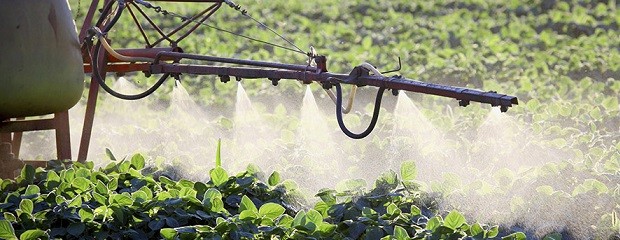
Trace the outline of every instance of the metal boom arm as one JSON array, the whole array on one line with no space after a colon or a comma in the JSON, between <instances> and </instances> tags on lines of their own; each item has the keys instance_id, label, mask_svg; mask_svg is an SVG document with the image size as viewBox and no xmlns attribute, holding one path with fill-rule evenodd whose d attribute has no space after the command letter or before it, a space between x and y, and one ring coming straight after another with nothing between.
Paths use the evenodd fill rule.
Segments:
<instances>
[{"instance_id":1,"label":"metal boom arm","mask_svg":"<svg viewBox=\"0 0 620 240\"><path fill-rule=\"evenodd\" d=\"M314 58L316 63L319 67L271 62L246 60L199 55L174 52L160 52L157 56L155 61L150 68L150 73L167 73L176 74L185 73L201 75L216 75L225 78L229 76L251 79L260 78L267 78L276 84L279 79L290 79L302 81L306 83L317 82L328 88L334 83L349 84L360 86L373 86L387 89L400 90L434 95L452 98L459 100L461 106L466 106L471 102L478 102L500 107L504 113L508 108L519 103L516 97L497 93L492 91L486 92L473 89L436 84L407 79L400 76L393 76L389 77L376 75L370 75L362 67L356 67L349 75L327 72L325 58L321 56ZM180 59L190 59L250 66L254 67L235 67L171 63L163 63L158 61L161 57Z\"/></svg>"}]
</instances>

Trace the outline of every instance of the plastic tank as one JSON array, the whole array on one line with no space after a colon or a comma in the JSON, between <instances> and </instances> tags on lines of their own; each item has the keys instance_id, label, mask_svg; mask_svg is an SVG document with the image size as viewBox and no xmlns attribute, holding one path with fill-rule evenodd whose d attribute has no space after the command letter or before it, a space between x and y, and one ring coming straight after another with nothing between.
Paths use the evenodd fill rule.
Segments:
<instances>
[{"instance_id":1,"label":"plastic tank","mask_svg":"<svg viewBox=\"0 0 620 240\"><path fill-rule=\"evenodd\" d=\"M0 120L8 118L43 115L67 110L78 102L84 88L84 76L81 53L75 25L68 2L64 0L0 0Z\"/></svg>"}]
</instances>

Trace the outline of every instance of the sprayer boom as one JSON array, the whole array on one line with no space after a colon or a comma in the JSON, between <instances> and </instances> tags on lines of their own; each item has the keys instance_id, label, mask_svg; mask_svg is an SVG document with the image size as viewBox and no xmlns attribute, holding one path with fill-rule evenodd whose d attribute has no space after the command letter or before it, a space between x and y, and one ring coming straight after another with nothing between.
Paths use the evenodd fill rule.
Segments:
<instances>
[{"instance_id":1,"label":"sprayer boom","mask_svg":"<svg viewBox=\"0 0 620 240\"><path fill-rule=\"evenodd\" d=\"M316 66L288 64L272 62L245 60L172 52L160 52L157 56L155 62L150 68L150 73L162 73L179 74L184 73L202 75L218 75L224 83L231 77L250 79L262 78L271 80L275 86L282 79L300 80L304 83L318 82L326 89L330 89L335 83L342 84L349 84L359 86L373 86L390 90L395 93L399 90L435 95L457 99L460 106L467 106L471 102L485 103L500 107L503 113L513 105L519 104L516 97L497 93L492 91L486 92L473 89L436 84L412 80L397 75L388 77L361 66L355 67L350 74L329 73L326 68L326 58L322 56L313 57ZM187 59L208 61L214 63L225 63L252 67L200 65L176 63L164 63L159 61L160 58Z\"/></svg>"}]
</instances>

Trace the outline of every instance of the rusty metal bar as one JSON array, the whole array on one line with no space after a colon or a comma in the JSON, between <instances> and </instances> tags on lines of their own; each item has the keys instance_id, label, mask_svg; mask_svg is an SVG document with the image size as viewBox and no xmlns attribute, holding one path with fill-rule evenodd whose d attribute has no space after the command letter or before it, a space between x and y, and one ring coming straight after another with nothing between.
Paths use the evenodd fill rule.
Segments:
<instances>
[{"instance_id":1,"label":"rusty metal bar","mask_svg":"<svg viewBox=\"0 0 620 240\"><path fill-rule=\"evenodd\" d=\"M8 142L11 142L10 133L15 132L35 131L40 130L50 130L55 128L54 119L38 119L34 120L27 120L9 121L0 123L0 133L7 133L9 137Z\"/></svg>"},{"instance_id":2,"label":"rusty metal bar","mask_svg":"<svg viewBox=\"0 0 620 240\"><path fill-rule=\"evenodd\" d=\"M71 160L71 153L70 132L69 119L68 110L63 112L55 113L54 121L55 123L55 131L57 154L57 158L60 160Z\"/></svg>"}]
</instances>

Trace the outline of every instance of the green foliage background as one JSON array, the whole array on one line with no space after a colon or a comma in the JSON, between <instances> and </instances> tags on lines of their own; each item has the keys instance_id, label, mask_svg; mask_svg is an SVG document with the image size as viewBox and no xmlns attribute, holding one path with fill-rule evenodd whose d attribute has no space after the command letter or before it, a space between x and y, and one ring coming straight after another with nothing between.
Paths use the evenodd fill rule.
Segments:
<instances>
[{"instance_id":1,"label":"green foliage background","mask_svg":"<svg viewBox=\"0 0 620 240\"><path fill-rule=\"evenodd\" d=\"M588 236L605 237L596 234L620 231L618 213L620 209L620 80L620 18L617 1L556 1L552 0L528 1L360 1L333 1L237 0L249 13L289 38L305 50L311 45L328 57L330 71L345 73L361 62L367 61L382 69L393 69L397 56L403 59L402 75L431 82L491 90L518 96L520 104L508 113L543 141L533 141L526 137L518 140L524 146L557 150L552 158L561 161L540 166L528 173L498 170L493 177L503 189L489 190L483 181L464 186L455 175L445 174L443 181L428 187L448 198L485 198L491 195L505 200L512 212L525 212L534 217L547 209L529 202L553 201L560 209L572 206L597 206L584 219L596 227ZM297 63L304 63L304 56L250 42L207 28L201 28L180 45L186 52L238 58ZM463 111L452 111L456 101L412 94L413 101L424 108L424 115L442 130L466 138L482 121L489 109L474 104ZM184 85L192 96L197 96L201 105L216 109L229 109L234 105L235 84L222 84L211 76L183 76ZM272 35L225 5L212 18L213 25L262 39L284 44ZM301 95L303 89L298 83L287 83L273 89L268 81L246 81L244 85L249 95L256 97L274 97L293 94ZM115 47L141 47L140 38L130 21L122 21L110 35ZM204 6L200 4L169 4L157 2L165 9L190 16ZM89 2L70 0L79 28ZM157 22L168 27L177 26L180 20L152 13ZM376 139L363 144L363 148L386 150L384 141ZM531 199L513 197L512 191L535 191ZM137 76L135 82L144 87L153 83L154 79ZM156 95L164 101L168 100L171 85ZM362 91L360 99L369 99L372 93ZM579 228L581 223L568 223L567 228ZM285 118L275 111L271 117L280 120ZM467 202L463 200L461 208L467 210ZM364 156L363 159L376 159L378 156ZM520 189L520 186L533 186L532 189ZM553 218L535 220L553 222ZM574 238L582 236L563 233ZM533 220L526 215L523 221ZM556 216L564 214L559 209Z\"/></svg>"}]
</instances>

